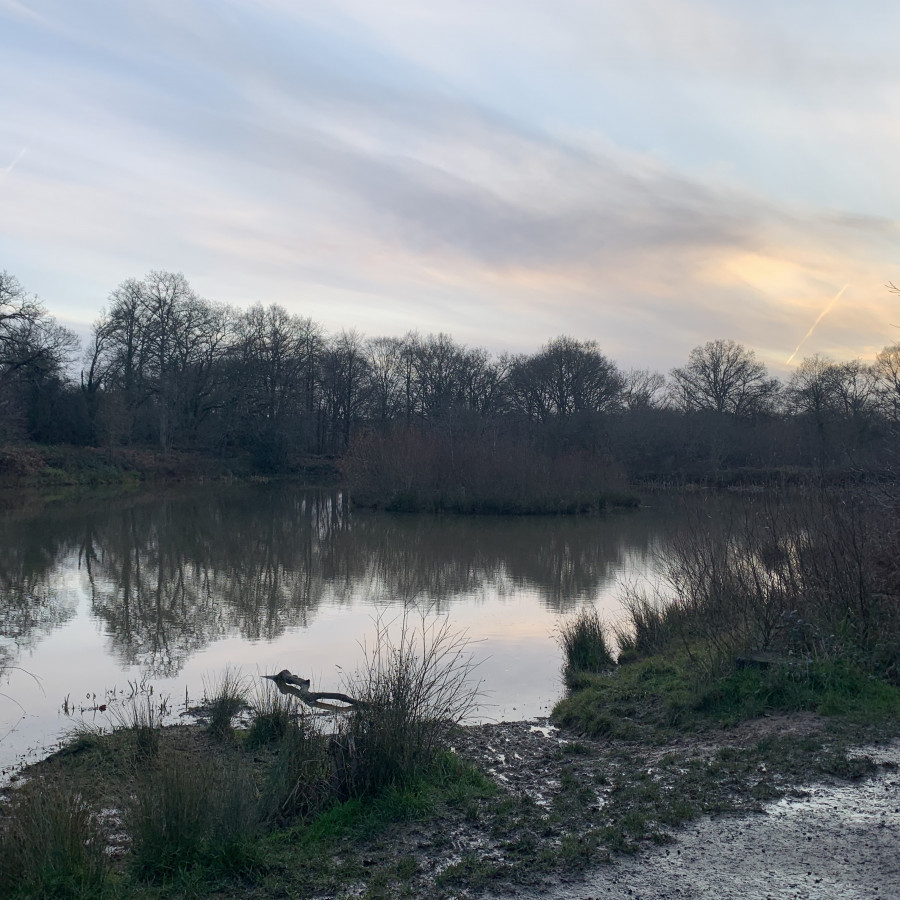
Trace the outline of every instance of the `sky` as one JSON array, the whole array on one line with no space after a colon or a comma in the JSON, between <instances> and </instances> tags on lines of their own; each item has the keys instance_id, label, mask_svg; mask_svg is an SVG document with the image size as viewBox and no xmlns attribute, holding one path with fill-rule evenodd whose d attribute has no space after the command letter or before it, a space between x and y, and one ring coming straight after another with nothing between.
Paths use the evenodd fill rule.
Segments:
<instances>
[{"instance_id":1,"label":"sky","mask_svg":"<svg viewBox=\"0 0 900 900\"><path fill-rule=\"evenodd\" d=\"M155 269L183 272L202 297L237 306L276 303L319 322L332 334L352 327L369 336L446 332L462 343L499 352L533 352L557 334L593 340L621 366L669 370L705 341L728 337L753 349L775 374L784 375L807 354L866 359L900 338L900 298L884 287L900 278L900 3L883 0L442 0L0 0L0 264L64 323L86 334L117 284Z\"/></svg>"}]
</instances>

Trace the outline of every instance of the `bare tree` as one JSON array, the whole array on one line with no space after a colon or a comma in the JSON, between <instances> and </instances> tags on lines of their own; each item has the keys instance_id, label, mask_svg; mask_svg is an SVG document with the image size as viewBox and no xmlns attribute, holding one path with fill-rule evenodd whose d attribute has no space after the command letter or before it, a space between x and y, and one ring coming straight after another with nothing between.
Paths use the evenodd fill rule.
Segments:
<instances>
[{"instance_id":1,"label":"bare tree","mask_svg":"<svg viewBox=\"0 0 900 900\"><path fill-rule=\"evenodd\" d=\"M665 403L665 397L666 383L665 378L661 373L647 369L633 369L623 374L624 384L622 394L622 401L625 408L630 411L634 411L659 408Z\"/></svg>"},{"instance_id":2,"label":"bare tree","mask_svg":"<svg viewBox=\"0 0 900 900\"><path fill-rule=\"evenodd\" d=\"M57 323L47 312L36 296L29 295L14 276L3 270L0 274L0 434L25 433L25 419L40 417L42 403L49 397L47 388L51 383L59 385L67 381L66 368L78 347L78 340L72 332Z\"/></svg>"},{"instance_id":3,"label":"bare tree","mask_svg":"<svg viewBox=\"0 0 900 900\"><path fill-rule=\"evenodd\" d=\"M900 342L886 347L878 354L872 368L878 401L882 414L895 422L900 422Z\"/></svg>"},{"instance_id":4,"label":"bare tree","mask_svg":"<svg viewBox=\"0 0 900 900\"><path fill-rule=\"evenodd\" d=\"M394 420L403 408L403 372L404 340L394 337L380 337L369 340L366 346L370 386L369 393L371 417L382 426Z\"/></svg>"},{"instance_id":5,"label":"bare tree","mask_svg":"<svg viewBox=\"0 0 900 900\"><path fill-rule=\"evenodd\" d=\"M182 274L153 270L142 280L128 279L111 293L109 310L95 325L83 382L88 392L106 388L116 420L125 415L126 421L108 421L107 429L129 440L153 437L165 449L177 441L195 443L200 424L223 402L220 363L230 340L232 315L228 309L200 298Z\"/></svg>"},{"instance_id":6,"label":"bare tree","mask_svg":"<svg viewBox=\"0 0 900 900\"><path fill-rule=\"evenodd\" d=\"M779 389L778 380L769 377L765 366L757 360L753 351L731 340L719 339L693 349L686 366L672 370L670 387L673 404L686 411L710 411L738 416L750 416L770 409Z\"/></svg>"},{"instance_id":7,"label":"bare tree","mask_svg":"<svg viewBox=\"0 0 900 900\"><path fill-rule=\"evenodd\" d=\"M839 403L839 388L840 374L839 365L828 357L817 354L803 360L791 376L784 391L785 408L793 415L808 415L820 423L834 414Z\"/></svg>"},{"instance_id":8,"label":"bare tree","mask_svg":"<svg viewBox=\"0 0 900 900\"><path fill-rule=\"evenodd\" d=\"M582 412L609 412L619 407L625 383L623 377L613 362L601 353L595 341L579 341L570 337L562 336L548 342L535 356L517 358L514 362L509 380L511 396L515 407L530 417L545 421L552 417L564 419Z\"/></svg>"},{"instance_id":9,"label":"bare tree","mask_svg":"<svg viewBox=\"0 0 900 900\"><path fill-rule=\"evenodd\" d=\"M26 368L39 369L43 372L59 373L77 348L78 342L74 334L57 323L47 312L36 296L27 293L16 278L3 270L0 274L0 376L7 378L17 371Z\"/></svg>"},{"instance_id":10,"label":"bare tree","mask_svg":"<svg viewBox=\"0 0 900 900\"><path fill-rule=\"evenodd\" d=\"M361 418L364 405L366 388L369 383L368 362L362 335L352 330L343 332L327 346L323 354L321 367L322 389L320 403L323 449L327 452L339 454L348 446L353 425Z\"/></svg>"}]
</instances>

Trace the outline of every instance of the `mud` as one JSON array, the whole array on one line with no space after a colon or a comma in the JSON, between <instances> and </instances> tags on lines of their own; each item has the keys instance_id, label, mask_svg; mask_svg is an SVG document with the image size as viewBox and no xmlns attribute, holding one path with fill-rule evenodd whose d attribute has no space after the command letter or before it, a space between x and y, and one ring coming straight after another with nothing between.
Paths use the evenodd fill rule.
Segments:
<instances>
[{"instance_id":1,"label":"mud","mask_svg":"<svg viewBox=\"0 0 900 900\"><path fill-rule=\"evenodd\" d=\"M779 801L749 818L705 818L682 829L671 847L653 849L635 858L616 859L613 865L587 876L582 884L549 886L532 895L547 900L695 900L878 900L900 899L900 784L896 776L880 774L861 786L834 785L816 789L808 799Z\"/></svg>"},{"instance_id":2,"label":"mud","mask_svg":"<svg viewBox=\"0 0 900 900\"><path fill-rule=\"evenodd\" d=\"M734 815L705 816L674 831L672 844L645 848L636 855L614 855L609 862L576 875L552 878L537 887L508 888L485 896L499 900L512 897L528 900L778 900L900 900L900 740L884 747L869 747L859 750L878 764L874 776L848 781L834 778L793 792L798 795L763 805L760 811ZM504 743L500 733L494 734L493 744L502 744L507 752L495 755L495 772L505 782L525 790L533 760L525 746L536 747L534 732L507 730L510 741ZM812 717L805 722L794 717L790 727L804 729L816 727ZM748 736L736 730L728 738L739 742ZM548 732L548 741L560 741L560 735ZM549 788L535 784L538 797ZM769 729L788 723L766 723Z\"/></svg>"}]
</instances>

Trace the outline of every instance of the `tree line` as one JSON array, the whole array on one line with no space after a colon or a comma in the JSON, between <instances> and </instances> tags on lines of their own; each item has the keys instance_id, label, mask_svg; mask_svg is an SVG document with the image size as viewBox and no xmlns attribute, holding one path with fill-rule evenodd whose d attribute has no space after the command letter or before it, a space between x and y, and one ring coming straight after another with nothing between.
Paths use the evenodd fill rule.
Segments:
<instances>
[{"instance_id":1,"label":"tree line","mask_svg":"<svg viewBox=\"0 0 900 900\"><path fill-rule=\"evenodd\" d=\"M150 446L217 453L250 452L262 469L285 470L302 454L341 457L388 435L429 434L453 441L523 442L548 454L582 451L616 460L631 478L691 477L728 468L804 466L876 468L886 462L900 417L900 343L883 348L872 365L811 355L783 382L771 376L751 350L731 340L715 339L693 349L685 363L666 374L645 369L624 370L602 353L596 341L555 337L534 353L496 355L457 343L450 335L411 332L402 337L367 337L351 329L329 335L320 324L274 305L238 309L201 298L182 274L154 270L142 279L129 279L113 290L85 348L10 273L0 273L0 441L28 440L98 446Z\"/></svg>"}]
</instances>

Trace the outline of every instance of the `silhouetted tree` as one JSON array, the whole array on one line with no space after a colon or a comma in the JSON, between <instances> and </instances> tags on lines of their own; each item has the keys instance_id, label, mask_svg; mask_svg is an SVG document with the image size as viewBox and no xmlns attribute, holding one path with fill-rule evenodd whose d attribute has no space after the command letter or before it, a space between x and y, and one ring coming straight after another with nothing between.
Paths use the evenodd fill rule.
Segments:
<instances>
[{"instance_id":1,"label":"silhouetted tree","mask_svg":"<svg viewBox=\"0 0 900 900\"><path fill-rule=\"evenodd\" d=\"M731 340L720 340L709 342L692 350L686 367L672 369L670 387L673 404L686 411L707 411L732 414L736 416L749 416L770 410L779 387L778 380L769 377L765 366L757 360L753 351Z\"/></svg>"},{"instance_id":2,"label":"silhouetted tree","mask_svg":"<svg viewBox=\"0 0 900 900\"><path fill-rule=\"evenodd\" d=\"M58 324L46 311L36 296L28 294L16 278L3 270L0 274L0 437L34 437L40 423L52 420L53 401L58 400L67 383L66 368L78 345L77 339L72 332Z\"/></svg>"},{"instance_id":3,"label":"silhouetted tree","mask_svg":"<svg viewBox=\"0 0 900 900\"><path fill-rule=\"evenodd\" d=\"M872 368L875 381L876 394L881 412L893 422L900 422L900 343L885 347L878 355Z\"/></svg>"},{"instance_id":4,"label":"silhouetted tree","mask_svg":"<svg viewBox=\"0 0 900 900\"><path fill-rule=\"evenodd\" d=\"M613 363L602 354L594 340L581 342L569 337L563 336L550 341L534 357L521 356L514 359L508 379L511 403L515 409L532 419L545 422L552 418L564 419L583 412L611 412L619 407L625 383L624 378Z\"/></svg>"}]
</instances>

